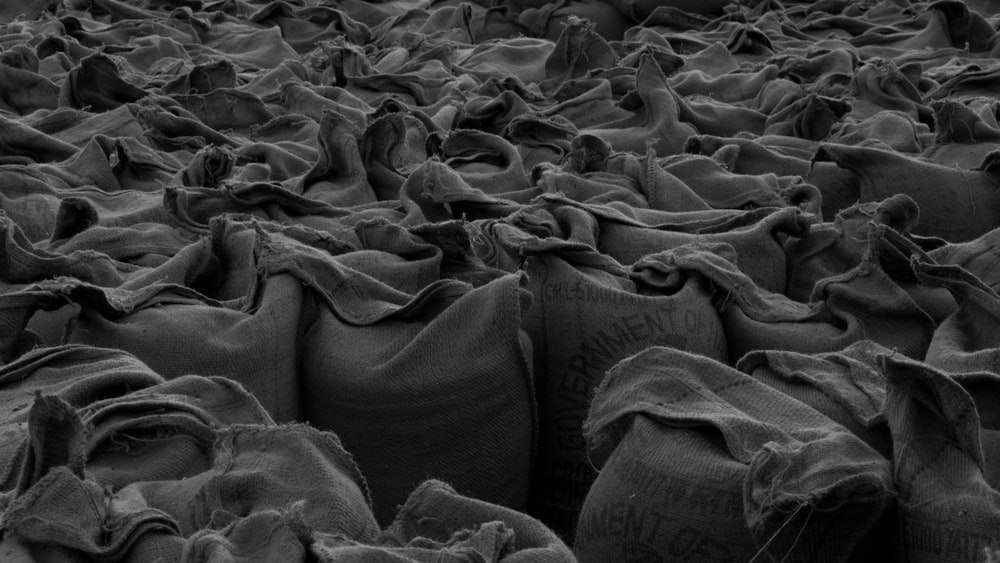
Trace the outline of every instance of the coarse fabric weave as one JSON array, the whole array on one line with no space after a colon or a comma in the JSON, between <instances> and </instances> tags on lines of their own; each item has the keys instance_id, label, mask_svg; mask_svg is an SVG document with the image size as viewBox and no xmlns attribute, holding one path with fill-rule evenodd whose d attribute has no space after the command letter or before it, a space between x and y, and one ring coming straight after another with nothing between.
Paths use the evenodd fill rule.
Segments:
<instances>
[{"instance_id":1,"label":"coarse fabric weave","mask_svg":"<svg viewBox=\"0 0 1000 563\"><path fill-rule=\"evenodd\" d=\"M582 561L606 561L618 558L664 559L677 557L694 561L748 560L763 552L775 559L844 561L884 556L882 537L894 505L892 464L854 434L812 408L721 363L678 350L653 347L615 366L598 391L585 427L592 459L602 470L584 504L573 550Z\"/></svg>"}]
</instances>

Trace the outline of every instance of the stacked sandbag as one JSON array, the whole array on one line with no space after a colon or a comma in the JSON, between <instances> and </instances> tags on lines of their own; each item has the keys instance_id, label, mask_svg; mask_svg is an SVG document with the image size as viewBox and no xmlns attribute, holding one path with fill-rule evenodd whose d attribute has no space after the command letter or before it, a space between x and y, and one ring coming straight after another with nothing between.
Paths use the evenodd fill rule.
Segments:
<instances>
[{"instance_id":1,"label":"stacked sandbag","mask_svg":"<svg viewBox=\"0 0 1000 563\"><path fill-rule=\"evenodd\" d=\"M803 403L716 361L682 351L653 347L613 367L598 391L585 427L591 458L601 471L584 504L573 550L581 561L681 559L691 561L751 560L764 554L775 560L847 561L886 557L884 538L895 501L891 462L842 426Z\"/></svg>"}]
</instances>

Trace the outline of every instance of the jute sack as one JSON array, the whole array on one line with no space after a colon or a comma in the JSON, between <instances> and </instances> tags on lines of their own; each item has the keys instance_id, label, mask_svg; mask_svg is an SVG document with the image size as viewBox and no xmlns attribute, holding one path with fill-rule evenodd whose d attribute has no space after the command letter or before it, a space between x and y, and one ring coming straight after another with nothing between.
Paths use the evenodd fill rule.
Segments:
<instances>
[{"instance_id":1,"label":"jute sack","mask_svg":"<svg viewBox=\"0 0 1000 563\"><path fill-rule=\"evenodd\" d=\"M691 124L680 120L678 97L668 82L665 75L652 54L647 52L641 55L635 71L635 97L641 100L634 114L625 118L608 121L580 130L585 133L599 137L607 142L617 151L642 153L651 146L659 157L683 152L687 137L699 134Z\"/></svg>"},{"instance_id":2,"label":"jute sack","mask_svg":"<svg viewBox=\"0 0 1000 563\"><path fill-rule=\"evenodd\" d=\"M89 475L108 490L118 490L128 484L141 481L181 479L204 471L218 431L232 424L274 424L257 400L232 380L188 375L166 381L131 355L121 351L76 345L35 350L0 369L0 403L2 410L0 426L5 437L4 478L0 491L13 488L17 467L23 465L28 454L28 408L38 393L56 397L75 409L77 415L88 429L82 450Z\"/></svg>"},{"instance_id":3,"label":"jute sack","mask_svg":"<svg viewBox=\"0 0 1000 563\"><path fill-rule=\"evenodd\" d=\"M939 264L951 264L959 266L974 275L986 285L995 291L1000 291L1000 234L1000 229L995 229L978 238L964 243L948 243L928 251L929 256Z\"/></svg>"},{"instance_id":4,"label":"jute sack","mask_svg":"<svg viewBox=\"0 0 1000 563\"><path fill-rule=\"evenodd\" d=\"M1000 476L993 461L1000 450L1000 424L995 413L1000 390L1000 378L995 374L981 372L954 376L928 365L896 356L885 357L883 369L888 383L886 413L894 443L894 462L898 499L898 526L895 532L897 559L918 562L984 561L986 550L1000 548L1000 492Z\"/></svg>"},{"instance_id":5,"label":"jute sack","mask_svg":"<svg viewBox=\"0 0 1000 563\"><path fill-rule=\"evenodd\" d=\"M888 347L895 347L913 357L923 357L933 331L933 322L913 300L881 271L874 260L868 259L860 266L840 276L825 279L817 286L815 303L807 305L758 287L733 264L734 254L727 244L708 246L687 245L662 253L661 260L676 270L699 272L712 283L714 300L721 314L726 331L730 359L734 363L749 351L774 349L807 353L835 352L859 340L869 339Z\"/></svg>"},{"instance_id":6,"label":"jute sack","mask_svg":"<svg viewBox=\"0 0 1000 563\"><path fill-rule=\"evenodd\" d=\"M683 182L706 203L716 209L752 209L758 207L783 207L787 205L782 196L786 189L802 184L801 176L791 175L779 176L774 173L752 175L732 172L725 165L707 156L685 154L660 159L659 164L666 173ZM816 191L817 201L811 212L819 214L818 188Z\"/></svg>"},{"instance_id":7,"label":"jute sack","mask_svg":"<svg viewBox=\"0 0 1000 563\"><path fill-rule=\"evenodd\" d=\"M168 396L156 392L166 381L133 356L122 351L75 345L34 350L0 369L0 428L4 436L1 490L6 491L14 487L18 469L23 463L28 450L28 413L37 393L56 396L81 413L96 404L113 403L129 393L135 395L154 389L153 394L145 394L145 398L160 398L169 400L124 400L130 416L114 425L104 424L100 429L92 429L83 451L93 463L99 456L94 450L99 447L126 450L130 446L148 445L150 451L164 452L164 456L129 459L110 476L120 479L144 468L153 471L185 470L189 443L182 439L174 440L171 434L184 438L176 429L190 427L191 420L211 425L214 418L198 405L200 393L208 403L223 404L235 421L260 422L269 420L255 399L230 382L213 382L191 376ZM143 438L139 419L157 420L161 433L161 440ZM87 424L97 424L88 414L79 414ZM132 422L137 432L134 438L129 435ZM161 465L141 463L155 458ZM185 387L196 394L185 395L181 390ZM247 408L242 415L236 413L242 405ZM215 427L223 426L215 420Z\"/></svg>"},{"instance_id":8,"label":"jute sack","mask_svg":"<svg viewBox=\"0 0 1000 563\"><path fill-rule=\"evenodd\" d=\"M920 282L911 261L934 262L927 250L938 243L910 234L911 228L919 222L919 209L909 196L898 194L883 201L855 205L839 213L834 222L815 225L806 236L796 239L789 239L785 245L788 262L788 287L786 294L797 301L808 302L815 297L814 292L822 280L843 274L862 265L867 256L876 257L879 268L937 323L955 311L957 304L947 289Z\"/></svg>"},{"instance_id":9,"label":"jute sack","mask_svg":"<svg viewBox=\"0 0 1000 563\"><path fill-rule=\"evenodd\" d=\"M784 292L786 283L784 242L787 237L797 237L806 234L813 219L796 208L761 209L759 222L726 232L678 234L654 229L633 230L631 234L625 226L612 224L602 225L601 238L598 249L609 254L625 264L631 264L646 255L688 243L726 243L732 245L736 253L742 270L761 287L779 293Z\"/></svg>"},{"instance_id":10,"label":"jute sack","mask_svg":"<svg viewBox=\"0 0 1000 563\"><path fill-rule=\"evenodd\" d=\"M187 537L202 529L227 525L246 515L269 510L283 510L300 501L304 522L315 531L340 534L370 542L379 531L371 509L367 484L352 456L345 450L336 435L302 424L273 426L234 424L220 431L207 459L207 469L186 479L138 482L125 487L119 494L140 496L149 505L169 514L178 524L182 534Z\"/></svg>"},{"instance_id":11,"label":"jute sack","mask_svg":"<svg viewBox=\"0 0 1000 563\"><path fill-rule=\"evenodd\" d=\"M115 491L134 482L175 480L190 477L208 469L208 461L219 431L233 424L274 425L273 421L257 400L234 381L218 377L207 378L194 375L186 375L143 389L96 401L77 410L90 429L87 441L87 471L103 486Z\"/></svg>"},{"instance_id":12,"label":"jute sack","mask_svg":"<svg viewBox=\"0 0 1000 563\"><path fill-rule=\"evenodd\" d=\"M176 258L188 268L181 279L163 283L154 275L160 271L176 274L171 260L149 273L141 282L116 288L100 288L82 281L63 278L41 282L17 292L0 295L0 324L6 329L0 336L4 354L13 348L33 316L40 310L58 310L68 302L78 308L61 340L47 344L78 343L122 349L135 355L157 373L169 378L191 373L221 376L238 381L259 399L275 420L286 421L301 418L299 378L300 315L307 291L296 277L267 268L263 260L267 252L295 254L296 248L307 249L306 245L273 246L273 237L249 224L217 221L212 237L194 245L192 258L182 251Z\"/></svg>"},{"instance_id":13,"label":"jute sack","mask_svg":"<svg viewBox=\"0 0 1000 563\"><path fill-rule=\"evenodd\" d=\"M152 222L171 224L171 219L162 204L163 193L134 190L123 190L109 193L92 186L72 188L56 177L43 173L40 169L27 165L5 165L0 171L0 179L5 187L0 197L0 208L23 229L29 240L36 242L51 238L65 228L64 217L73 213L85 214L89 223L110 226L128 226Z\"/></svg>"},{"instance_id":14,"label":"jute sack","mask_svg":"<svg viewBox=\"0 0 1000 563\"><path fill-rule=\"evenodd\" d=\"M121 263L144 268L154 268L175 255L182 249L197 240L197 235L181 228L160 223L144 223L126 227L114 227L92 226L67 238L51 242L43 247L49 251L64 254L89 250L103 254Z\"/></svg>"},{"instance_id":15,"label":"jute sack","mask_svg":"<svg viewBox=\"0 0 1000 563\"><path fill-rule=\"evenodd\" d=\"M809 302L816 282L831 276L841 274L860 264L867 249L871 246L870 241L872 233L871 224L884 224L905 235L919 219L919 209L911 198L902 193L879 202L856 204L841 211L829 221L814 225L805 236L788 239L785 245L788 263L788 286L786 295L798 301Z\"/></svg>"},{"instance_id":16,"label":"jute sack","mask_svg":"<svg viewBox=\"0 0 1000 563\"><path fill-rule=\"evenodd\" d=\"M849 430L889 460L892 455L892 443L885 417L885 380L877 364L877 355L891 354L891 350L869 341L861 340L838 352L812 355L774 350L751 351L737 362L735 367L755 379L808 405Z\"/></svg>"},{"instance_id":17,"label":"jute sack","mask_svg":"<svg viewBox=\"0 0 1000 563\"><path fill-rule=\"evenodd\" d=\"M607 370L621 360L650 346L670 346L724 361L727 356L725 334L709 290L700 275L663 275L654 260L640 261L630 271L586 245L554 238L541 238L499 221L482 223L483 236L490 239L510 255L523 261L520 267L527 275L533 304L523 317L523 325L533 344L535 381L541 428L540 440L529 503L529 512L571 541L580 507L596 474L588 460L582 427L593 394Z\"/></svg>"},{"instance_id":18,"label":"jute sack","mask_svg":"<svg viewBox=\"0 0 1000 563\"><path fill-rule=\"evenodd\" d=\"M128 553L139 544L145 544L150 552L176 560L176 538L180 532L177 523L165 513L154 509L132 496L115 499L97 483L84 477L86 428L73 407L55 396L39 395L32 404L27 419L27 452L21 464L17 487L0 497L0 515L3 535L0 541L0 554L13 561L65 561L80 562L97 560L128 561Z\"/></svg>"},{"instance_id":19,"label":"jute sack","mask_svg":"<svg viewBox=\"0 0 1000 563\"><path fill-rule=\"evenodd\" d=\"M83 250L64 252L53 252L45 249L43 245L36 246L25 235L23 230L4 213L0 212L0 291L7 292L31 283L60 276L70 276L104 286L115 286L121 284L128 275L137 269L131 265L121 263L102 253Z\"/></svg>"},{"instance_id":20,"label":"jute sack","mask_svg":"<svg viewBox=\"0 0 1000 563\"><path fill-rule=\"evenodd\" d=\"M307 552L313 536L302 515L303 503L292 503L286 509L257 511L218 528L205 528L184 539L177 539L179 559L185 563L214 563L220 561L231 563L250 563L276 561L291 563L305 563L309 560ZM130 556L135 562L143 561L134 549Z\"/></svg>"},{"instance_id":21,"label":"jute sack","mask_svg":"<svg viewBox=\"0 0 1000 563\"><path fill-rule=\"evenodd\" d=\"M766 555L774 561L851 561L878 557L884 525L894 503L891 463L843 427L808 406L714 360L677 350L653 347L614 366L598 390L585 427L592 460L601 470L584 504L573 550L582 562L673 560L696 561L747 561Z\"/></svg>"},{"instance_id":22,"label":"jute sack","mask_svg":"<svg viewBox=\"0 0 1000 563\"><path fill-rule=\"evenodd\" d=\"M400 205L407 212L402 224L417 226L446 220L468 218L469 220L499 218L504 217L520 209L522 205L513 200L486 193L469 185L459 172L435 157L425 161L413 170L400 188ZM541 190L528 190L504 195L524 196L525 202Z\"/></svg>"},{"instance_id":23,"label":"jute sack","mask_svg":"<svg viewBox=\"0 0 1000 563\"><path fill-rule=\"evenodd\" d=\"M576 561L571 551L556 534L534 518L504 507L461 495L448 484L430 479L416 488L399 510L395 519L371 546L346 538L316 533L310 552L322 562L363 562L367 561L434 562L442 561L467 562L535 562L568 563Z\"/></svg>"},{"instance_id":24,"label":"jute sack","mask_svg":"<svg viewBox=\"0 0 1000 563\"><path fill-rule=\"evenodd\" d=\"M871 236L871 244L860 265L842 274L821 280L815 285L813 299L835 316L860 326L866 338L887 347L894 348L908 356L920 359L925 354L935 327L935 318L943 318L953 307L953 301L941 292L930 291L918 281L909 261L920 252L913 242L906 239L891 228L883 225L876 225Z\"/></svg>"},{"instance_id":25,"label":"jute sack","mask_svg":"<svg viewBox=\"0 0 1000 563\"><path fill-rule=\"evenodd\" d=\"M29 418L31 448L22 469L18 489L3 498L4 543L12 540L31 551L55 548L77 556L61 560L106 560L143 561L152 556L179 561L184 538L239 523L241 519L284 510L297 513L302 528L370 541L378 534L363 477L335 436L303 425L269 426L235 424L216 433L205 454L205 467L187 478L136 482L114 492L84 474L82 450L86 439L83 421L75 415L73 408L56 397L39 396ZM267 528L250 526L258 534L244 534L236 552L251 552L283 539L279 534L267 534Z\"/></svg>"},{"instance_id":26,"label":"jute sack","mask_svg":"<svg viewBox=\"0 0 1000 563\"><path fill-rule=\"evenodd\" d=\"M924 283L931 286L944 287L953 293L958 304L958 309L939 324L935 330L924 360L930 365L950 373L986 371L1000 374L1000 336L997 329L1000 324L1000 295L974 275L957 265L939 265L921 262L915 264L918 275Z\"/></svg>"},{"instance_id":27,"label":"jute sack","mask_svg":"<svg viewBox=\"0 0 1000 563\"><path fill-rule=\"evenodd\" d=\"M979 170L963 170L917 160L891 151L864 147L852 147L844 145L824 144L817 150L815 161L831 161L850 171L858 178L860 185L856 198L862 202L878 201L895 194L900 188L915 201L923 212L922 221L913 229L916 234L940 237L953 242L962 242L974 239L1000 226L994 215L1000 203L995 187L996 175L996 153L987 156ZM939 205L943 201L949 201L949 206Z\"/></svg>"},{"instance_id":28,"label":"jute sack","mask_svg":"<svg viewBox=\"0 0 1000 563\"><path fill-rule=\"evenodd\" d=\"M140 228L92 226L77 234L71 230L56 231L67 237L46 244L29 242L20 227L0 212L0 230L3 234L0 244L0 294L22 289L31 283L63 277L73 278L103 287L118 287L149 272L195 240L193 235L183 235L171 227L158 223L144 224ZM75 313L68 303L57 312L36 316L28 328L38 336L24 341L24 347L29 347L38 342L58 343L62 337L66 323ZM161 270L155 273L158 279L165 280L178 278ZM175 269L189 270L189 266L183 266Z\"/></svg>"},{"instance_id":29,"label":"jute sack","mask_svg":"<svg viewBox=\"0 0 1000 563\"><path fill-rule=\"evenodd\" d=\"M444 478L477 498L518 509L524 507L537 433L536 410L530 361L532 345L520 328L522 315L531 297L522 287L521 275L506 275L477 287L457 280L440 279L415 294L404 293L328 259L276 254L270 268L293 271L314 290L315 310L306 331L300 356L303 417L317 427L336 432L356 457L372 488L376 515L382 523L390 521L395 507L425 478Z\"/></svg>"},{"instance_id":30,"label":"jute sack","mask_svg":"<svg viewBox=\"0 0 1000 563\"><path fill-rule=\"evenodd\" d=\"M208 234L211 230L211 223L214 218L227 214L246 215L287 225L300 225L323 231L336 232L361 220L381 217L394 222L401 220L402 214L397 210L398 202L376 202L355 207L337 207L328 203L300 195L277 184L266 182L241 182L224 185L218 188L188 188L172 186L165 189L161 206L170 217L163 221L181 225L188 230L200 234Z\"/></svg>"},{"instance_id":31,"label":"jute sack","mask_svg":"<svg viewBox=\"0 0 1000 563\"><path fill-rule=\"evenodd\" d=\"M768 146L755 139L731 138L703 135L688 138L684 151L710 156L738 174L760 174L799 175L806 182L817 187L820 193L822 216L828 222L840 211L858 202L859 180L851 172L830 162L810 162L811 155L794 155L775 147ZM796 98L801 94L795 93Z\"/></svg>"},{"instance_id":32,"label":"jute sack","mask_svg":"<svg viewBox=\"0 0 1000 563\"><path fill-rule=\"evenodd\" d=\"M735 210L707 210L676 213L632 208L612 203L604 205L583 204L555 195L547 195L534 201L537 205L509 219L514 224L520 226L519 220L527 214L552 217L544 221L555 236L586 242L601 252L628 266L647 255L689 244L727 243L735 250L745 274L761 287L779 293L784 292L786 283L786 256L783 246L787 237L805 236L816 217L793 207L756 209L751 211Z\"/></svg>"}]
</instances>

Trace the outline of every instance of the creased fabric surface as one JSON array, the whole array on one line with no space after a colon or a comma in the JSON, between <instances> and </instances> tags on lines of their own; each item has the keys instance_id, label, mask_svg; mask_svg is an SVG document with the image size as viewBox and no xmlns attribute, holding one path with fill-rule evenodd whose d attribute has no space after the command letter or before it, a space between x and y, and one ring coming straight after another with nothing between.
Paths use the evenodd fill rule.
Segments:
<instances>
[{"instance_id":1,"label":"creased fabric surface","mask_svg":"<svg viewBox=\"0 0 1000 563\"><path fill-rule=\"evenodd\" d=\"M18 561L318 561L999 560L1000 534L993 525L999 442L992 387L1000 373L1000 275L996 267L1000 226L1000 4L992 0L759 1L631 0L69 0L0 4L0 559Z\"/></svg>"}]
</instances>

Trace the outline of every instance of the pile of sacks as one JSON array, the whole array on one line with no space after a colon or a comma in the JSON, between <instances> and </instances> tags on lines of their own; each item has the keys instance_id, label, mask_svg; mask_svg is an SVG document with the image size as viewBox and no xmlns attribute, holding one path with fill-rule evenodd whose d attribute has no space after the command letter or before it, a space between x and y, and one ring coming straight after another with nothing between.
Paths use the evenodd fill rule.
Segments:
<instances>
[{"instance_id":1,"label":"pile of sacks","mask_svg":"<svg viewBox=\"0 0 1000 563\"><path fill-rule=\"evenodd\" d=\"M485 1L227 0L17 0L0 5L0 492L0 559L7 561L994 561L1000 553L1000 43L1000 5L991 0L846 2L642 0Z\"/></svg>"}]
</instances>

